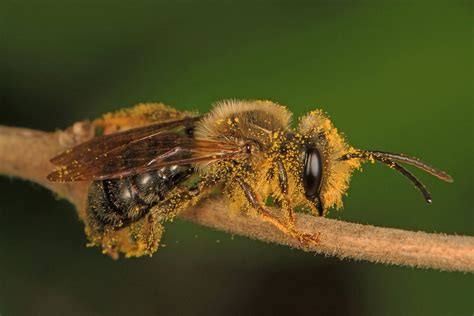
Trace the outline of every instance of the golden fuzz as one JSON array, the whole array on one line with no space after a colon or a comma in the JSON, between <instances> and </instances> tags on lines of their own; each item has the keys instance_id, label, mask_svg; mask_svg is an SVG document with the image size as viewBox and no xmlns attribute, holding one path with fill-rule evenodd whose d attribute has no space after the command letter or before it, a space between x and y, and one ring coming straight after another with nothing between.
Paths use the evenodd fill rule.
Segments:
<instances>
[{"instance_id":1,"label":"golden fuzz","mask_svg":"<svg viewBox=\"0 0 474 316\"><path fill-rule=\"evenodd\" d=\"M315 203L306 197L302 179L306 145L316 146L323 160L323 174L320 197L325 209L342 207L342 198L348 187L352 171L360 166L359 160L340 161L340 157L354 150L332 124L328 117L320 110L313 111L300 119L299 125L295 130L291 126L292 114L286 107L269 101L235 100L225 100L216 103L212 111L197 122L194 131L194 139L230 141L243 149L239 158L215 160L194 164L198 171L197 175L201 180L220 179L216 186L197 196L189 196L190 187L185 184L181 184L169 193L164 202L150 208L149 214L138 221L127 226L118 223L116 229L95 229L90 222L86 229L92 244L102 244L103 250L115 256L119 251L131 256L150 255L157 250L163 230L162 222L171 220L180 212L196 203L214 189L219 188L229 201L229 206L236 211L244 210L253 215L260 215L254 204L264 205L269 196L287 211L299 207L317 214ZM137 127L197 116L196 113L179 111L160 103L141 103L134 107L105 115L94 122L95 126L103 129L105 134ZM282 164L286 171L287 193L282 191L279 175L281 169L277 164ZM242 180L255 194L252 202L242 186ZM284 228L288 233L292 229L289 221ZM91 191L90 198L102 193ZM277 217L286 217L284 210ZM165 219L161 214L167 214Z\"/></svg>"},{"instance_id":2,"label":"golden fuzz","mask_svg":"<svg viewBox=\"0 0 474 316\"><path fill-rule=\"evenodd\" d=\"M321 193L324 205L331 207L341 208L343 206L342 197L346 192L348 188L351 175L354 170L360 168L360 160L348 160L342 161L338 159L348 153L354 152L355 149L348 145L344 137L339 133L325 113L321 110L315 110L302 117L298 128L299 132L310 137L318 137L321 133L325 136L326 141L321 143L320 151L323 157L324 170L323 185Z\"/></svg>"},{"instance_id":3,"label":"golden fuzz","mask_svg":"<svg viewBox=\"0 0 474 316\"><path fill-rule=\"evenodd\" d=\"M320 110L312 111L302 118L297 129L293 131L290 126L292 114L285 107L270 101L248 101L227 100L216 103L211 113L198 124L196 130L196 137L207 139L229 139L243 143L251 139L263 144L265 148L248 158L247 163L251 172L246 172L234 164L226 168L231 178L242 177L259 193L260 200L265 200L269 195L278 201L282 200L277 177L269 179L268 175L276 172L275 161L281 160L288 172L288 195L293 207L303 207L315 212L314 205L305 196L301 178L303 163L303 149L306 142L310 141L316 143L324 161L323 182L320 196L326 208L334 207L339 208L343 206L342 199L347 190L352 171L360 166L359 160L341 161L337 159L354 150L346 142L344 138L333 125L327 116ZM247 204L241 190L229 188L229 195L237 206ZM201 167L201 173L211 173L214 168L209 168L216 163L211 163ZM290 142L286 137L289 132L295 136ZM286 151L281 153L278 149L285 143ZM325 137L325 141L321 142L318 137L322 133Z\"/></svg>"},{"instance_id":4,"label":"golden fuzz","mask_svg":"<svg viewBox=\"0 0 474 316\"><path fill-rule=\"evenodd\" d=\"M162 103L139 103L132 107L119 110L120 111L111 112L104 114L103 117L94 121L94 125L95 125L104 129L106 133L111 133L119 130L123 130L138 127L175 120L183 119L183 118L196 116L197 114L193 112L183 111L179 111Z\"/></svg>"},{"instance_id":5,"label":"golden fuzz","mask_svg":"<svg viewBox=\"0 0 474 316\"><path fill-rule=\"evenodd\" d=\"M248 126L254 122L258 122L261 132L265 130L271 132L270 128L279 129L288 129L291 123L291 119L292 115L287 108L270 101L262 100L253 101L253 100L225 100L215 103L212 111L201 122L196 128L196 137L211 138L222 138L223 134L233 133L242 136L249 132L255 132L255 126ZM247 115L252 112L251 116Z\"/></svg>"}]
</instances>

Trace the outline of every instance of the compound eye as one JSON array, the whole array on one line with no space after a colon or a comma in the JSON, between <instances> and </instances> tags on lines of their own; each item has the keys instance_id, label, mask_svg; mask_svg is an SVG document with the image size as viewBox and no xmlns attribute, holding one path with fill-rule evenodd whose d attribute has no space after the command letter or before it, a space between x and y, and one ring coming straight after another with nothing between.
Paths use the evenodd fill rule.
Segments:
<instances>
[{"instance_id":1,"label":"compound eye","mask_svg":"<svg viewBox=\"0 0 474 316\"><path fill-rule=\"evenodd\" d=\"M323 168L321 156L318 150L313 146L306 148L304 160L303 179L303 183L305 194L308 198L315 198L319 195L321 186L323 172Z\"/></svg>"}]
</instances>

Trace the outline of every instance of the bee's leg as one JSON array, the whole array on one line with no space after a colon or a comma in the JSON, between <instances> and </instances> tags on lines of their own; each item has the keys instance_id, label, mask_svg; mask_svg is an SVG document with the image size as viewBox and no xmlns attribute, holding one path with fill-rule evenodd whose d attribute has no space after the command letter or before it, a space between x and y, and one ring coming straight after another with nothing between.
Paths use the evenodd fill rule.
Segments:
<instances>
[{"instance_id":1,"label":"bee's leg","mask_svg":"<svg viewBox=\"0 0 474 316\"><path fill-rule=\"evenodd\" d=\"M291 205L290 201L288 197L288 178L286 170L280 158L276 162L277 167L278 171L278 176L280 193L283 198L281 205L282 209L284 210L287 215L289 221L293 226L294 224L294 218L293 209Z\"/></svg>"},{"instance_id":2,"label":"bee's leg","mask_svg":"<svg viewBox=\"0 0 474 316\"><path fill-rule=\"evenodd\" d=\"M191 197L180 190L168 198L152 207L144 220L131 225L131 235L136 244L137 248L136 252L129 252L129 255L151 255L157 251L160 245L161 238L164 231L164 222L173 220L178 213L183 210L191 203L192 199Z\"/></svg>"},{"instance_id":3,"label":"bee's leg","mask_svg":"<svg viewBox=\"0 0 474 316\"><path fill-rule=\"evenodd\" d=\"M280 207L284 210L287 215L290 222L294 224L293 208L288 197L288 179L286 170L281 160L279 158L276 162L278 172L280 193L283 198L283 200ZM318 196L311 205L310 211L312 215L322 216L324 211L321 201Z\"/></svg>"},{"instance_id":4,"label":"bee's leg","mask_svg":"<svg viewBox=\"0 0 474 316\"><path fill-rule=\"evenodd\" d=\"M181 211L198 202L208 191L210 182L200 182L196 188L191 188L184 186L178 187L172 191L164 200L152 206L146 217L143 221L137 222L132 224L131 229L132 237L136 244L136 250L127 252L129 256L151 255L157 251L164 229L163 223L167 221L172 221Z\"/></svg>"},{"instance_id":5,"label":"bee's leg","mask_svg":"<svg viewBox=\"0 0 474 316\"><path fill-rule=\"evenodd\" d=\"M197 186L192 188L186 187L182 187L176 190L168 197L157 205L156 210L157 215L160 220L171 220L178 214L189 207L194 205L202 198L207 195L210 190L215 184L215 180L209 180L205 179L198 182Z\"/></svg>"},{"instance_id":6,"label":"bee's leg","mask_svg":"<svg viewBox=\"0 0 474 316\"><path fill-rule=\"evenodd\" d=\"M164 231L164 227L162 221L158 218L156 213L152 211L153 207L143 222L133 223L130 228L131 237L135 242L136 247L132 251L128 251L127 254L129 256L135 256L148 255L150 256L158 250L161 238Z\"/></svg>"},{"instance_id":7,"label":"bee's leg","mask_svg":"<svg viewBox=\"0 0 474 316\"><path fill-rule=\"evenodd\" d=\"M307 245L310 243L318 243L319 239L319 235L315 235L304 233L298 232L295 227L293 223L288 222L284 222L280 219L268 211L261 202L261 199L247 183L241 178L237 178L236 181L240 186L244 193L247 200L250 204L257 212L263 220L271 224L277 228L284 233L293 237L299 240L303 245Z\"/></svg>"}]
</instances>

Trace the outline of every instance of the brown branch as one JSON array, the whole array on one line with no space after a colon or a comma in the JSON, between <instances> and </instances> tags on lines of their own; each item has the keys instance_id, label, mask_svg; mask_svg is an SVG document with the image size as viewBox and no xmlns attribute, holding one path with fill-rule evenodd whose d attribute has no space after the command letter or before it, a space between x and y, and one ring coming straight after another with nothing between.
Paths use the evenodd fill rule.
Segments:
<instances>
[{"instance_id":1,"label":"brown branch","mask_svg":"<svg viewBox=\"0 0 474 316\"><path fill-rule=\"evenodd\" d=\"M321 233L320 243L303 250L334 256L389 264L454 271L474 272L474 237L424 233L350 223L331 219L315 217L303 214L296 214L297 230L309 233ZM19 177L39 183L75 205L81 218L83 220L88 183L83 182L62 184L49 182L45 176L54 168L49 162L50 158L67 148L92 137L94 128L86 122L79 122L67 130L48 133L26 129L0 126L0 174ZM217 199L208 199L195 207L180 214L181 218L220 230L269 242L273 242L301 249L301 244L258 219L241 214L230 213L223 200Z\"/></svg>"}]
</instances>

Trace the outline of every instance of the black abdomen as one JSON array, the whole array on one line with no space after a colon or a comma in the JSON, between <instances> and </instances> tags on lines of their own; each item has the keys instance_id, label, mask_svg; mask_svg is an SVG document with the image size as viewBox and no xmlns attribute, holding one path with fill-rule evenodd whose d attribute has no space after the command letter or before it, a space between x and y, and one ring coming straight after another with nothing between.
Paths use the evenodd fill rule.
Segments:
<instances>
[{"instance_id":1,"label":"black abdomen","mask_svg":"<svg viewBox=\"0 0 474 316\"><path fill-rule=\"evenodd\" d=\"M88 217L97 229L102 229L106 227L116 228L128 225L140 219L149 212L150 208L167 198L167 193L190 176L194 170L191 166L172 166L121 179L117 179L98 181L93 182L89 192Z\"/></svg>"}]
</instances>

